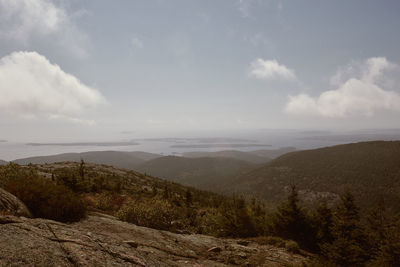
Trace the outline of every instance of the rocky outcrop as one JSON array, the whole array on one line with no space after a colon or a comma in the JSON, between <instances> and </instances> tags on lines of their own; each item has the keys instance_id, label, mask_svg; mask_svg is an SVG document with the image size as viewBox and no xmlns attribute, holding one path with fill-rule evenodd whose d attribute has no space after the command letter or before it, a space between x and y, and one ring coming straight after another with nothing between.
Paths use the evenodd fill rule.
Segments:
<instances>
[{"instance_id":1,"label":"rocky outcrop","mask_svg":"<svg viewBox=\"0 0 400 267\"><path fill-rule=\"evenodd\" d=\"M31 217L31 214L27 207L16 197L10 193L0 188L0 214L5 214L18 216Z\"/></svg>"},{"instance_id":2,"label":"rocky outcrop","mask_svg":"<svg viewBox=\"0 0 400 267\"><path fill-rule=\"evenodd\" d=\"M151 229L119 221L112 217L100 214L93 214L83 221L72 224L64 224L49 220L23 218L12 216L0 216L0 266L157 266L230 266L234 265L247 266L299 266L307 260L302 256L289 253L283 248L259 245L252 242L241 243L231 239L222 239L201 235L179 234Z\"/></svg>"}]
</instances>

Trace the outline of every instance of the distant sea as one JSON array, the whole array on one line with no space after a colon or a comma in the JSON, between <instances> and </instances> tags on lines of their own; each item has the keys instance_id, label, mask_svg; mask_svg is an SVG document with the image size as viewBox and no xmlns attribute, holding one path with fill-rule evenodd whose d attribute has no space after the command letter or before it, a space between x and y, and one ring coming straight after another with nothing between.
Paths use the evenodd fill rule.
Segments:
<instances>
[{"instance_id":1,"label":"distant sea","mask_svg":"<svg viewBox=\"0 0 400 267\"><path fill-rule=\"evenodd\" d=\"M0 159L8 161L27 157L52 155L64 153L77 153L91 151L142 151L166 155L180 155L185 152L196 151L207 151L236 150L247 151L261 149L271 149L271 145L258 145L250 144L247 147L246 144L208 144L198 148L188 145L188 147L173 147L181 143L157 141L142 141L135 144L118 145L120 144L113 145L108 142L105 146L98 142L94 145L87 144L81 145L83 144L32 144L24 143L0 142Z\"/></svg>"},{"instance_id":2,"label":"distant sea","mask_svg":"<svg viewBox=\"0 0 400 267\"><path fill-rule=\"evenodd\" d=\"M126 141L84 143L85 142L73 143L17 143L4 140L0 141L0 159L8 161L27 157L52 155L64 153L75 153L91 151L141 151L166 155L180 155L186 152L199 151L213 151L230 150L249 151L265 149L275 149L283 147L294 147L299 150L316 148L355 142L375 140L400 140L400 130L396 129L396 131L391 131L367 133L362 132L341 134L335 133L306 132L290 131L261 131L232 138L208 137L204 138L167 138L135 139Z\"/></svg>"},{"instance_id":3,"label":"distant sea","mask_svg":"<svg viewBox=\"0 0 400 267\"><path fill-rule=\"evenodd\" d=\"M105 146L98 142L94 145L88 144L36 144L5 142L0 142L0 159L10 161L17 159L36 156L42 156L59 154L64 153L77 153L91 151L142 151L166 155L180 155L186 152L197 151L213 151L230 150L249 151L265 149L276 149L282 147L295 145L295 142L281 142L278 144L273 145L261 143L259 144L236 143L200 144L202 145L188 143L184 146L181 141L175 142L171 142L148 140L150 141L134 141L138 144L129 144L121 145L117 143L113 145L108 142ZM301 140L301 143L310 143L310 140ZM303 146L294 146L298 148Z\"/></svg>"}]
</instances>

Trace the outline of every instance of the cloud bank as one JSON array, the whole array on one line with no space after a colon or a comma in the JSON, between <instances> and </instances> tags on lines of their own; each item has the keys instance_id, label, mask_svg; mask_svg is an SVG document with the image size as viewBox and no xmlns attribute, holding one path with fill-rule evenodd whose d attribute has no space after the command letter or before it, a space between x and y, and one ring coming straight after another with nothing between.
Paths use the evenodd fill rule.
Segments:
<instances>
[{"instance_id":1,"label":"cloud bank","mask_svg":"<svg viewBox=\"0 0 400 267\"><path fill-rule=\"evenodd\" d=\"M361 64L355 64L355 66L349 66L344 70L338 72L332 79L332 84L337 84L338 88L333 90L329 90L322 93L318 97L313 97L307 94L300 94L295 96L291 96L285 108L285 111L292 114L305 115L310 115L334 118L340 118L352 116L372 116L378 111L383 110L387 110L400 112L400 93L383 89L380 82L384 77L384 72L395 67L395 64L391 63L384 57L375 57L368 59Z\"/></svg>"},{"instance_id":2,"label":"cloud bank","mask_svg":"<svg viewBox=\"0 0 400 267\"><path fill-rule=\"evenodd\" d=\"M67 22L68 17L64 10L55 6L51 1L45 0L0 0L0 11L2 24L1 33L3 37L12 38L22 41L26 41L31 35L35 34L46 35L59 31L62 25Z\"/></svg>"},{"instance_id":3,"label":"cloud bank","mask_svg":"<svg viewBox=\"0 0 400 267\"><path fill-rule=\"evenodd\" d=\"M67 119L71 121L81 121L75 117L86 110L107 102L100 92L85 85L72 75L64 72L59 66L51 63L43 56L35 52L15 52L0 59L0 108L1 114L10 114L28 118L45 116L47 118L58 118Z\"/></svg>"},{"instance_id":4,"label":"cloud bank","mask_svg":"<svg viewBox=\"0 0 400 267\"><path fill-rule=\"evenodd\" d=\"M264 60L259 58L251 63L249 75L259 79L270 80L282 79L287 80L295 80L297 79L294 71L288 68L284 65L279 63L275 60Z\"/></svg>"},{"instance_id":5,"label":"cloud bank","mask_svg":"<svg viewBox=\"0 0 400 267\"><path fill-rule=\"evenodd\" d=\"M4 40L10 41L16 44L26 46L33 40L50 42L46 37L52 38L51 42L63 47L71 52L78 57L83 57L87 55L87 49L85 48L88 44L88 36L80 31L73 22L72 15L68 14L67 10L62 7L55 5L53 1L49 0L0 0L0 38Z\"/></svg>"}]
</instances>

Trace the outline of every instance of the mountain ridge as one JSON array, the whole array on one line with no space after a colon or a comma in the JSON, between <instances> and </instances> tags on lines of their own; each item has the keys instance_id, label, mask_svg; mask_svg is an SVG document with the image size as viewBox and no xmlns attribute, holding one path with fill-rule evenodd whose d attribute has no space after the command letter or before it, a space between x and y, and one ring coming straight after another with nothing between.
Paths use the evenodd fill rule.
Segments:
<instances>
[{"instance_id":1,"label":"mountain ridge","mask_svg":"<svg viewBox=\"0 0 400 267\"><path fill-rule=\"evenodd\" d=\"M220 187L221 191L228 193L234 192L253 195L276 203L280 201L290 185L295 184L301 190L317 193L327 193L341 194L347 190L353 191L363 208L371 205L383 196L395 211L400 211L400 165L400 141L374 141L340 145L316 149L291 152L283 155L260 167L235 177Z\"/></svg>"},{"instance_id":2,"label":"mountain ridge","mask_svg":"<svg viewBox=\"0 0 400 267\"><path fill-rule=\"evenodd\" d=\"M220 157L233 158L246 161L257 164L261 163L265 163L283 154L297 150L293 147L283 147L278 149L266 149L250 151L229 150L225 150L213 152L202 152L198 151L194 152L187 152L183 153L183 156L188 158L211 157Z\"/></svg>"}]
</instances>

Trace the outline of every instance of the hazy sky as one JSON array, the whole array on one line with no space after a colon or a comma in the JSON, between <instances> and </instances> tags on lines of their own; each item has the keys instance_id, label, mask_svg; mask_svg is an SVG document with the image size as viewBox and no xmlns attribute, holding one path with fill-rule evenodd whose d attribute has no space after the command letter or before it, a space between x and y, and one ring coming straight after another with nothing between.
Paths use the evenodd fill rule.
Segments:
<instances>
[{"instance_id":1,"label":"hazy sky","mask_svg":"<svg viewBox=\"0 0 400 267\"><path fill-rule=\"evenodd\" d=\"M200 0L127 0L123 1L93 0L0 0L0 139L33 141L38 140L104 140L133 137L162 136L175 132L272 128L316 129L400 128L400 116L400 1L348 1Z\"/></svg>"}]
</instances>

